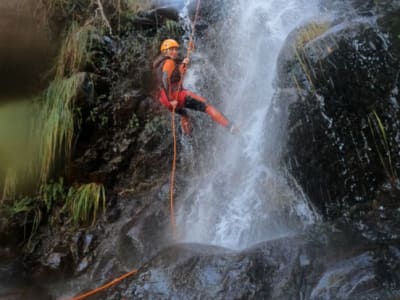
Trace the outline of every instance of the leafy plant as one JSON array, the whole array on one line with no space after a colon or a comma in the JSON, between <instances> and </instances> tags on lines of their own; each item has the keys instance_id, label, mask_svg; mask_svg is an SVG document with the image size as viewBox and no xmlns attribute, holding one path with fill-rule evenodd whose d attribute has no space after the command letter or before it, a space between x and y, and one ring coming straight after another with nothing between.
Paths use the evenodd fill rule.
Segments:
<instances>
[{"instance_id":1,"label":"leafy plant","mask_svg":"<svg viewBox=\"0 0 400 300\"><path fill-rule=\"evenodd\" d=\"M88 183L80 186L76 188L75 187L71 187L68 192L65 207L71 214L72 221L76 225L89 222L91 220L93 225L97 218L97 213L101 207L105 211L105 190L103 185L95 183Z\"/></svg>"},{"instance_id":2,"label":"leafy plant","mask_svg":"<svg viewBox=\"0 0 400 300\"><path fill-rule=\"evenodd\" d=\"M68 159L70 155L74 128L73 100L76 96L78 89L83 79L81 74L77 74L67 79L55 80L49 86L44 96L45 100L44 108L41 115L41 121L44 124L38 128L41 128L42 140L40 156L42 160L40 175L42 182L46 182L51 172L53 164L57 157L63 156Z\"/></svg>"},{"instance_id":3,"label":"leafy plant","mask_svg":"<svg viewBox=\"0 0 400 300\"><path fill-rule=\"evenodd\" d=\"M61 177L58 182L57 182L46 184L41 185L39 194L40 200L43 203L46 208L47 213L49 213L58 201L59 202L65 199L66 196L65 193L64 181L62 177Z\"/></svg>"},{"instance_id":4,"label":"leafy plant","mask_svg":"<svg viewBox=\"0 0 400 300\"><path fill-rule=\"evenodd\" d=\"M22 197L24 198L14 200L11 204L5 207L3 205L3 210L5 210L9 218L12 219L18 215L23 214L25 220L24 225L25 239L28 235L26 232L27 225L31 223L31 228L28 239L28 243L29 243L39 227L43 217L40 208L37 204L36 198L26 197Z\"/></svg>"}]
</instances>

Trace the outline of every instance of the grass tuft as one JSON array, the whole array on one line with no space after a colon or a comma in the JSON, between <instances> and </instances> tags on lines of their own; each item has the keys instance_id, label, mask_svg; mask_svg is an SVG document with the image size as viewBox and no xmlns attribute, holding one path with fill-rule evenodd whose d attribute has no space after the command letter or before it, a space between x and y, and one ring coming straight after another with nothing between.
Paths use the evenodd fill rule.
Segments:
<instances>
[{"instance_id":1,"label":"grass tuft","mask_svg":"<svg viewBox=\"0 0 400 300\"><path fill-rule=\"evenodd\" d=\"M379 159L386 173L389 178L397 178L396 172L393 166L389 143L386 132L385 128L379 116L374 109L368 116L368 121L372 136L375 142L375 148L379 157Z\"/></svg>"},{"instance_id":2,"label":"grass tuft","mask_svg":"<svg viewBox=\"0 0 400 300\"><path fill-rule=\"evenodd\" d=\"M39 120L44 124L40 127L42 135L42 141L40 154L41 160L41 166L40 177L42 182L46 182L51 173L53 164L58 157L63 157L68 161L71 151L74 127L73 102L83 78L83 74L76 74L69 78L65 79L57 79L52 82L45 93L44 98L44 107Z\"/></svg>"},{"instance_id":3,"label":"grass tuft","mask_svg":"<svg viewBox=\"0 0 400 300\"><path fill-rule=\"evenodd\" d=\"M68 191L66 203L66 209L70 212L72 220L74 225L85 224L91 221L93 225L97 218L97 213L101 207L105 211L105 203L106 199L104 185L95 183L90 183L79 186L78 188L72 187Z\"/></svg>"},{"instance_id":4,"label":"grass tuft","mask_svg":"<svg viewBox=\"0 0 400 300\"><path fill-rule=\"evenodd\" d=\"M302 49L309 42L322 35L323 34L330 28L331 24L328 22L320 22L322 23L315 22L311 22L302 28L297 34L296 39L296 43L295 47L298 49Z\"/></svg>"},{"instance_id":5,"label":"grass tuft","mask_svg":"<svg viewBox=\"0 0 400 300\"><path fill-rule=\"evenodd\" d=\"M331 24L328 22L322 22L320 23L314 22L308 24L299 30L296 36L295 43L293 47L294 49L294 53L306 78L309 83L312 90L315 91L315 86L313 80L312 72L312 68L308 64L308 60L303 50L307 43L322 35L324 33L330 28Z\"/></svg>"},{"instance_id":6,"label":"grass tuft","mask_svg":"<svg viewBox=\"0 0 400 300\"><path fill-rule=\"evenodd\" d=\"M77 22L72 22L60 50L56 65L56 78L61 79L59 78L67 77L79 72L85 63L87 63L90 59L90 49L92 42L93 33L95 32L96 28L88 23L83 26L79 26Z\"/></svg>"}]
</instances>

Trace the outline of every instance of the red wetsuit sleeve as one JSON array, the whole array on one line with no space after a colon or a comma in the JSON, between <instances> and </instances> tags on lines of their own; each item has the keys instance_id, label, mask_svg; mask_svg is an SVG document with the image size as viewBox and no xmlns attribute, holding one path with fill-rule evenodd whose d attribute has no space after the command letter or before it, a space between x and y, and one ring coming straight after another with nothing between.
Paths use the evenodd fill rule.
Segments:
<instances>
[{"instance_id":1,"label":"red wetsuit sleeve","mask_svg":"<svg viewBox=\"0 0 400 300\"><path fill-rule=\"evenodd\" d=\"M172 106L166 94L164 89L163 89L160 91L159 98L160 103L169 109L172 110Z\"/></svg>"}]
</instances>

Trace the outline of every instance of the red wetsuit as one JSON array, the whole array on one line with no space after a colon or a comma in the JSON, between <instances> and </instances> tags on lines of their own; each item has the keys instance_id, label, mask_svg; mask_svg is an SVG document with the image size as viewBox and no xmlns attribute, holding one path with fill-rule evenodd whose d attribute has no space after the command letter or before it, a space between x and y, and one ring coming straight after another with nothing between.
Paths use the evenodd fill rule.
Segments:
<instances>
[{"instance_id":1,"label":"red wetsuit","mask_svg":"<svg viewBox=\"0 0 400 300\"><path fill-rule=\"evenodd\" d=\"M191 134L191 128L188 115L184 108L193 109L207 113L214 121L224 127L233 128L233 124L227 120L225 116L214 107L208 103L206 99L192 92L182 88L180 88L182 75L186 70L186 66L164 55L160 55L153 63L153 67L156 71L160 88L158 98L161 103L171 111L173 108L170 101L177 100L176 112L181 115L181 123L185 134Z\"/></svg>"}]
</instances>

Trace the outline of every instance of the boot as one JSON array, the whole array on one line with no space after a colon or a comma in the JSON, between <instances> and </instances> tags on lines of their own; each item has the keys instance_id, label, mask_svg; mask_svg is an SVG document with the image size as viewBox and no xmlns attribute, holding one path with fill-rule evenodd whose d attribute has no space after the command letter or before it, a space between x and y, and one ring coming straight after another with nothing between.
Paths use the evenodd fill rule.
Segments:
<instances>
[{"instance_id":1,"label":"boot","mask_svg":"<svg viewBox=\"0 0 400 300\"><path fill-rule=\"evenodd\" d=\"M186 136L190 136L192 132L192 128L190 120L188 116L181 116L181 125L183 132Z\"/></svg>"}]
</instances>

